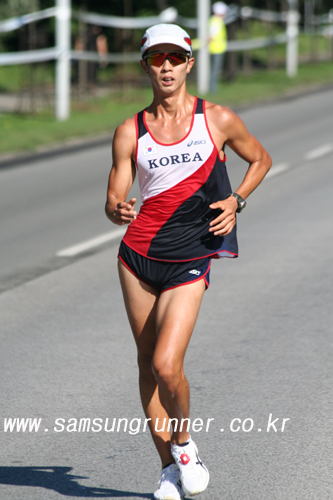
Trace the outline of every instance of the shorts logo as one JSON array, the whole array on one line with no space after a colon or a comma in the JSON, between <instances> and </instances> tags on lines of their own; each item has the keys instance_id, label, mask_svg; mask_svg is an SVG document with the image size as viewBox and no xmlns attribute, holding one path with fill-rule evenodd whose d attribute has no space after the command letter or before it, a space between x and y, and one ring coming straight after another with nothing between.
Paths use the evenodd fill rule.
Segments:
<instances>
[{"instance_id":1,"label":"shorts logo","mask_svg":"<svg viewBox=\"0 0 333 500\"><path fill-rule=\"evenodd\" d=\"M198 275L198 277L201 273L201 271L193 270L189 271L190 274Z\"/></svg>"},{"instance_id":2,"label":"shorts logo","mask_svg":"<svg viewBox=\"0 0 333 500\"><path fill-rule=\"evenodd\" d=\"M157 153L157 149L156 145L146 145L148 146L143 146L143 153L145 156L148 155L152 154Z\"/></svg>"},{"instance_id":3,"label":"shorts logo","mask_svg":"<svg viewBox=\"0 0 333 500\"><path fill-rule=\"evenodd\" d=\"M196 141L190 140L187 145L187 147L189 147L193 145L197 145L206 144L206 140L198 140Z\"/></svg>"}]
</instances>

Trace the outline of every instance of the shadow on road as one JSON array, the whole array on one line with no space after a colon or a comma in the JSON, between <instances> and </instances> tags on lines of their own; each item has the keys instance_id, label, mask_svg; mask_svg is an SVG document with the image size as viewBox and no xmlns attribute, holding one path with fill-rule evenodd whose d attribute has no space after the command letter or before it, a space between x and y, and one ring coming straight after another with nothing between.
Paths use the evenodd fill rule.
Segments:
<instances>
[{"instance_id":1,"label":"shadow on road","mask_svg":"<svg viewBox=\"0 0 333 500\"><path fill-rule=\"evenodd\" d=\"M71 497L104 498L126 498L131 497L138 498L153 499L152 493L140 493L110 489L81 486L76 480L79 479L85 479L87 477L70 475L69 473L73 467L0 467L0 485L27 486L36 487L40 487L53 490L63 495Z\"/></svg>"}]
</instances>

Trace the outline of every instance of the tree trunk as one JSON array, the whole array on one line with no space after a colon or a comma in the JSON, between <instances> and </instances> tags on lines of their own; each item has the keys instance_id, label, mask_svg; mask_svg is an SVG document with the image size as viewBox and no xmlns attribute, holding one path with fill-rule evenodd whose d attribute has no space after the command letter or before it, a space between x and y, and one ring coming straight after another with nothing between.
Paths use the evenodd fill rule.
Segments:
<instances>
[{"instance_id":1,"label":"tree trunk","mask_svg":"<svg viewBox=\"0 0 333 500\"><path fill-rule=\"evenodd\" d=\"M268 53L267 57L268 57L267 65L268 69L271 69L275 67L275 62L274 58L275 52L275 46L273 45L269 45L267 49ZM273 27L271 22L267 22L267 26L268 38L272 38L274 32L273 31ZM267 10L269 11L273 11L274 9L273 3L272 0L267 0Z\"/></svg>"},{"instance_id":2,"label":"tree trunk","mask_svg":"<svg viewBox=\"0 0 333 500\"><path fill-rule=\"evenodd\" d=\"M252 69L250 51L246 50L244 50L242 54L243 72L246 74L250 74ZM249 20L245 18L241 19L242 30L245 35L245 38L248 39L249 37L250 30L249 29ZM241 5L241 7L245 6L248 4L247 0L242 0Z\"/></svg>"},{"instance_id":3,"label":"tree trunk","mask_svg":"<svg viewBox=\"0 0 333 500\"><path fill-rule=\"evenodd\" d=\"M227 53L228 57L227 56L226 71L226 78L228 81L232 81L236 78L237 70L237 64L238 52L234 51L236 52L231 52ZM228 39L230 40L234 40L235 38L237 26L236 22L233 22L227 26L228 34Z\"/></svg>"},{"instance_id":4,"label":"tree trunk","mask_svg":"<svg viewBox=\"0 0 333 500\"><path fill-rule=\"evenodd\" d=\"M155 0L155 2L159 11L162 11L168 8L169 7L168 2L167 0Z\"/></svg>"}]
</instances>

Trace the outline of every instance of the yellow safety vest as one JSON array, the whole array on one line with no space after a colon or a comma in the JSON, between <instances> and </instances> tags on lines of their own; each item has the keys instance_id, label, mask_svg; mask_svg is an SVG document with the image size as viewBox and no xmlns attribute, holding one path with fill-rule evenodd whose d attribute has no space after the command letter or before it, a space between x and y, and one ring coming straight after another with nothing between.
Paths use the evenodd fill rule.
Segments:
<instances>
[{"instance_id":1,"label":"yellow safety vest","mask_svg":"<svg viewBox=\"0 0 333 500\"><path fill-rule=\"evenodd\" d=\"M224 53L227 48L227 30L222 18L218 16L212 16L209 20L209 34L212 39L209 44L209 53L214 54Z\"/></svg>"}]
</instances>

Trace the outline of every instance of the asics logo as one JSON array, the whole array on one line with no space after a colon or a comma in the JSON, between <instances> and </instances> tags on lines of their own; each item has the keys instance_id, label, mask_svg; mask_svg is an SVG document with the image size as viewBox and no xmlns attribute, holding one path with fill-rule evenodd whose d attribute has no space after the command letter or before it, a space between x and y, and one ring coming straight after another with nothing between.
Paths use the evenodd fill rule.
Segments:
<instances>
[{"instance_id":1,"label":"asics logo","mask_svg":"<svg viewBox=\"0 0 333 500\"><path fill-rule=\"evenodd\" d=\"M190 457L185 453L183 453L180 457L180 459L181 463L185 465L189 463L190 461Z\"/></svg>"},{"instance_id":2,"label":"asics logo","mask_svg":"<svg viewBox=\"0 0 333 500\"><path fill-rule=\"evenodd\" d=\"M192 140L188 142L187 147L189 147L193 145L197 145L206 144L206 140L200 140L194 141Z\"/></svg>"},{"instance_id":3,"label":"asics logo","mask_svg":"<svg viewBox=\"0 0 333 500\"><path fill-rule=\"evenodd\" d=\"M201 273L201 271L193 270L192 270L188 272L191 274L198 275L202 274Z\"/></svg>"}]
</instances>

